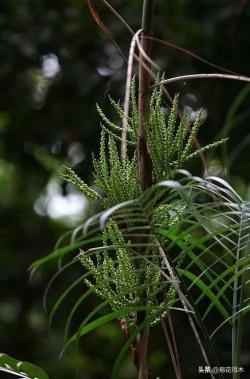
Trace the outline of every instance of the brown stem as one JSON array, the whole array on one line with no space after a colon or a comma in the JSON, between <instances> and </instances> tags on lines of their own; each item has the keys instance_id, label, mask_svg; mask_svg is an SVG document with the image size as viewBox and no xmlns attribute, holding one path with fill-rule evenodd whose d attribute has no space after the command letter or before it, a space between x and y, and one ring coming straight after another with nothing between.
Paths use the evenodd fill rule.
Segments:
<instances>
[{"instance_id":1,"label":"brown stem","mask_svg":"<svg viewBox=\"0 0 250 379\"><path fill-rule=\"evenodd\" d=\"M148 379L148 375L147 358L148 341L149 337L149 327L147 327L140 333L139 340L139 360L138 375L138 379Z\"/></svg>"},{"instance_id":2,"label":"brown stem","mask_svg":"<svg viewBox=\"0 0 250 379\"><path fill-rule=\"evenodd\" d=\"M151 186L152 182L152 165L151 160L149 156L147 148L146 125L149 115L150 93L149 89L150 85L150 76L149 72L144 67L149 65L144 56L140 52L139 78L139 105L138 103L139 115L138 138L137 146L139 178L143 188L145 189ZM145 32L143 31L141 45L146 54L150 57L151 48L151 44L150 40L143 38Z\"/></svg>"},{"instance_id":3,"label":"brown stem","mask_svg":"<svg viewBox=\"0 0 250 379\"><path fill-rule=\"evenodd\" d=\"M137 143L138 165L138 176L142 186L145 189L151 186L152 182L152 163L147 148L146 124L148 119L150 99L149 92L150 80L150 76L145 67L148 63L143 55L140 52L139 79L139 100L138 104L139 114L138 139ZM149 335L149 331L146 327L137 338L136 347L135 345L138 361L137 370L138 368L138 379L148 379L147 356L147 351ZM149 57L151 48L149 41L143 38L144 32L142 34L142 48ZM137 313L137 323L139 324L144 321L146 317L146 313L141 314Z\"/></svg>"},{"instance_id":4,"label":"brown stem","mask_svg":"<svg viewBox=\"0 0 250 379\"><path fill-rule=\"evenodd\" d=\"M148 68L150 62L145 58L150 57L151 49L151 40L144 38L150 33L152 20L152 16L153 0L144 0L143 5L142 25L141 42L141 46L139 58L139 89L138 108L139 116L138 135L137 146L138 168L138 177L144 190L152 185L152 164L147 147L147 140L146 127L149 115L150 97L150 76ZM149 327L144 328L137 337L137 338L134 348L135 355L134 356L138 374L138 379L148 379L147 355L149 335ZM146 312L137 312L137 325L140 325L145 320L147 316ZM146 293L144 296L146 302Z\"/></svg>"}]
</instances>

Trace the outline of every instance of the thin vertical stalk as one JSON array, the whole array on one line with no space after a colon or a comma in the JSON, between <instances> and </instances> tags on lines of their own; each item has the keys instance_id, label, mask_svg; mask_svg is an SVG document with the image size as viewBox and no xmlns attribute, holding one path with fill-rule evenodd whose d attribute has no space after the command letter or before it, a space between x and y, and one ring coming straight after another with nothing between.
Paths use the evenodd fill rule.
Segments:
<instances>
[{"instance_id":1,"label":"thin vertical stalk","mask_svg":"<svg viewBox=\"0 0 250 379\"><path fill-rule=\"evenodd\" d=\"M141 29L139 29L134 35L131 42L129 55L127 68L126 85L125 89L124 108L124 113L122 131L121 152L121 158L123 163L125 162L127 153L127 137L129 118L130 94L131 96L131 85L133 69L134 54L136 43L137 36L141 33Z\"/></svg>"},{"instance_id":2,"label":"thin vertical stalk","mask_svg":"<svg viewBox=\"0 0 250 379\"><path fill-rule=\"evenodd\" d=\"M145 68L149 65L148 60L145 59L145 53L150 59L151 47L150 39L143 38L150 34L152 24L153 0L144 0L143 5L142 21L141 44L142 50L139 55L139 83L138 106L139 117L138 134L137 146L138 168L138 176L142 186L145 189L151 186L152 182L152 163L147 148L147 141L146 126L149 114L150 96L149 92L150 88L150 77L149 70ZM149 327L147 327L138 335L135 348L138 360L137 365L138 375L138 379L148 379L147 355L149 335ZM137 324L141 324L147 317L146 312L137 312Z\"/></svg>"},{"instance_id":3,"label":"thin vertical stalk","mask_svg":"<svg viewBox=\"0 0 250 379\"><path fill-rule=\"evenodd\" d=\"M172 342L171 340L165 324L165 320L163 319L161 319L161 323L165 337L168 347L169 353L171 357L172 362L174 369L176 378L179 379L181 379L181 372L179 366L177 362L177 358L176 353L173 348L172 346Z\"/></svg>"},{"instance_id":4,"label":"thin vertical stalk","mask_svg":"<svg viewBox=\"0 0 250 379\"><path fill-rule=\"evenodd\" d=\"M239 270L239 269L236 265L235 272L235 278L233 288L233 303L232 316L233 314L232 321L232 367L237 367L237 351L239 348L237 341L237 328L237 320L235 316L234 316L237 312L237 308L239 300L238 297L239 280L237 274ZM242 236L243 224L244 210L242 205L241 207L241 211L240 228L237 246L236 259L236 263L238 263L241 257L240 256L240 249ZM236 375L238 374L233 372L233 379L237 379L238 375Z\"/></svg>"},{"instance_id":5,"label":"thin vertical stalk","mask_svg":"<svg viewBox=\"0 0 250 379\"><path fill-rule=\"evenodd\" d=\"M139 76L139 100L138 104L139 114L138 137L137 145L138 159L139 178L144 189L148 188L152 183L152 166L150 158L147 150L146 135L146 125L149 113L150 97L150 76L149 72L145 68L145 66L148 66L148 61L146 60L144 55L140 51ZM144 0L143 7L142 21L141 44L142 48L146 54L146 55L150 57L151 51L151 40L144 38L149 34L151 30L152 20L153 4L153 0Z\"/></svg>"},{"instance_id":6,"label":"thin vertical stalk","mask_svg":"<svg viewBox=\"0 0 250 379\"><path fill-rule=\"evenodd\" d=\"M236 320L234 316L233 321L234 319L232 334L232 365L239 368L241 364L241 356L243 325L244 314L242 311L238 316ZM241 215L242 232L239 237L238 249L240 252L240 247L241 245L240 240L247 238L246 246L243 248L243 252L238 257L237 263L241 259L246 258L248 255L250 244L250 239L249 226L246 214L248 210L245 204L242 204ZM236 302L236 298L233 311L237 314L236 309L237 306L238 312L242 310L244 304L245 290L246 282L247 278L246 271L244 271L239 281L240 283L240 293L238 301L238 305ZM240 373L237 369L237 372L232 374L234 379L240 379ZM239 286L238 279L235 285ZM238 289L236 287L236 292Z\"/></svg>"}]
</instances>

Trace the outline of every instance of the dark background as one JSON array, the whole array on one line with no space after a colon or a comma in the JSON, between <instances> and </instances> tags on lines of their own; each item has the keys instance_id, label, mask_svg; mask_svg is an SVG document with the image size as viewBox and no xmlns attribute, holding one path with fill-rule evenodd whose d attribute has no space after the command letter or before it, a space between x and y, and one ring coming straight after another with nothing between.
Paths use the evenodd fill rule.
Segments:
<instances>
[{"instance_id":1,"label":"dark background","mask_svg":"<svg viewBox=\"0 0 250 379\"><path fill-rule=\"evenodd\" d=\"M80 378L85 379L108 378L114 361L124 340L118 324L114 322L83 338L78 350L59 361L59 356L63 343L63 327L75 299L68 299L57 314L49 333L46 315L42 306L42 297L48 281L55 271L54 265L44 268L29 281L28 267L36 259L52 251L59 237L83 221L91 211L87 209L83 199L69 186L64 185L57 172L66 162L91 184L91 152L97 152L100 129L95 104L99 103L106 113L110 114L108 94L116 99L123 98L126 70L126 65L108 37L99 29L91 17L85 0L1 0L0 7L0 350L22 360L27 360L41 365L52 378ZM250 49L250 7L248 1L232 0L155 0L154 35L191 50L209 61L244 75L249 75ZM229 118L234 100L245 87L246 83L221 80L200 80L168 86L170 93L180 92L182 105L194 113L203 105L207 115L198 139L204 144L216 140L226 125L231 127L227 148L229 152L230 172L224 172L222 150L207 155L210 172L226 176L245 199L250 194L249 145L250 140L249 123L250 110L248 89L234 116ZM169 77L188 73L213 72L217 70L182 53L158 44L153 45L153 57ZM176 314L176 326L185 378L196 378L198 367L204 364L185 318ZM154 328L149 360L153 373L163 379L172 378L172 368L161 330ZM99 14L126 56L129 50L130 35L100 1L93 1ZM114 0L110 2L135 31L140 27L142 1ZM63 272L52 288L48 298L49 308L57 296L75 277L78 268ZM230 366L230 332L225 328L218 338L216 344L224 366ZM97 302L94 298L81 306L71 326L71 332ZM245 331L243 362L245 368L250 365L249 347L245 342L249 341L250 328ZM133 366L128 358L121 377L133 378ZM202 176L202 166L197 158L188 168ZM212 325L216 317L207 321Z\"/></svg>"}]
</instances>

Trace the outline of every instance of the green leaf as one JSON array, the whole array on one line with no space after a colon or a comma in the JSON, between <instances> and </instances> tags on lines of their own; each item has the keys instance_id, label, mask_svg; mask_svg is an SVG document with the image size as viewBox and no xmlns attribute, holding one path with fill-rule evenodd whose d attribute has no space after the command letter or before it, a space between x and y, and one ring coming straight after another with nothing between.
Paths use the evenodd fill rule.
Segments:
<instances>
[{"instance_id":1,"label":"green leaf","mask_svg":"<svg viewBox=\"0 0 250 379\"><path fill-rule=\"evenodd\" d=\"M90 243L97 242L101 240L101 236L94 236L96 237L83 239L77 242L64 247L56 250L42 258L39 259L32 263L31 267L30 265L30 270L33 270L38 268L52 260L58 259L67 254L77 249Z\"/></svg>"},{"instance_id":2,"label":"green leaf","mask_svg":"<svg viewBox=\"0 0 250 379\"><path fill-rule=\"evenodd\" d=\"M8 373L19 376L19 378L28 379L49 379L48 375L39 367L35 365L28 362L23 362L15 359L3 353L0 353L0 371L8 372Z\"/></svg>"},{"instance_id":3,"label":"green leaf","mask_svg":"<svg viewBox=\"0 0 250 379\"><path fill-rule=\"evenodd\" d=\"M62 352L63 355L64 351L68 348L68 346L75 342L81 337L102 326L109 322L118 318L118 319L128 315L128 314L139 311L144 311L147 309L151 308L155 308L157 307L140 306L136 307L128 307L120 310L114 311L103 316L102 316L95 320L87 324L82 323L82 325L80 329L70 337L66 343Z\"/></svg>"},{"instance_id":4,"label":"green leaf","mask_svg":"<svg viewBox=\"0 0 250 379\"><path fill-rule=\"evenodd\" d=\"M217 297L211 290L202 280L192 273L186 270L180 270L181 273L192 282L194 282L198 288L199 288L204 292L211 302L218 310L224 318L228 318L230 317L227 311L220 301L219 301Z\"/></svg>"}]
</instances>

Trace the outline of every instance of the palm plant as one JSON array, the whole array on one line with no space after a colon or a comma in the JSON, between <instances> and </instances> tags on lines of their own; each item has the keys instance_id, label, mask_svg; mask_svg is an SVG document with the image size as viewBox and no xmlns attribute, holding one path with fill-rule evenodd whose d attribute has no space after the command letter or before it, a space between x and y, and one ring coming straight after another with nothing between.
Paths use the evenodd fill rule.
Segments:
<instances>
[{"instance_id":1,"label":"palm plant","mask_svg":"<svg viewBox=\"0 0 250 379\"><path fill-rule=\"evenodd\" d=\"M159 182L144 192L136 199L124 202L105 211L89 220L73 235L72 244L58 250L36 262L32 267L39 267L51 260L65 256L80 245L85 247L80 253L79 258L85 269L85 273L64 291L51 310L50 321L76 285L86 283L88 288L76 303L67 320L65 335L65 348L89 332L113 319L118 318L128 338L114 365L113 378L118 378L118 370L126 354L139 332L148 326L151 328L156 324L171 316L171 310L185 311L202 350L207 364L212 360L216 361L211 340L222 327L229 325L232 330L232 367L240 367L240 350L243 320L249 309L249 300L246 296L246 290L249 283L248 273L249 261L249 234L250 222L249 203L243 201L235 191L222 179L215 177L201 178L193 177L186 170L178 170L179 180L166 180ZM103 300L83 321L75 333L69 337L69 325L75 312L91 293L96 294ZM206 325L206 320L213 307L221 317L221 321L209 337ZM172 351L173 364L177 377L181 377L176 352ZM146 312L147 316L141 324L136 325L137 312ZM102 310L110 307L112 312L89 321ZM199 311L199 306L204 298L209 300L202 315ZM234 372L233 377L238 378L240 373Z\"/></svg>"},{"instance_id":2,"label":"palm plant","mask_svg":"<svg viewBox=\"0 0 250 379\"><path fill-rule=\"evenodd\" d=\"M250 307L247 295L249 259L249 244L250 212L249 207L225 180L216 177L198 178L184 170L185 162L224 143L225 139L197 148L196 137L201 125L201 110L193 123L188 115L179 113L178 94L174 97L167 118L163 110L164 78L158 75L152 90L151 85L150 33L153 1L145 0L139 45L139 76L138 91L135 77L132 82L128 76L131 110L128 114L129 97L126 96L125 107L110 99L120 122L116 123L110 120L98 106L98 111L102 120L99 158L93 157L95 189L87 185L71 168L65 167L61 177L72 184L91 201L98 203L102 210L88 220L71 234L70 243L33 263L32 268L36 269L57 258L64 263L49 284L45 298L55 279L73 263L81 261L83 273L58 297L51 310L49 320L50 324L64 301L78 285L86 289L73 306L66 321L64 351L72 344L88 333L114 319L118 319L126 337L126 341L113 367L112 378L119 378L119 369L129 349L137 371L138 379L148 379L147 349L150 331L157 324L161 324L167 341L176 377L181 379L182 373L173 328L169 336L165 322L172 326L172 311L185 312L207 366L211 366L210 362L219 364L211 339L225 324L232 328L232 367L240 367L241 342L244 318ZM102 302L86 316L74 333L70 335L70 327L73 316L86 299L92 295L97 296ZM0 367L28 378L46 378L46 374L38 371L19 370L24 366L2 354L0 362ZM212 309L216 310L222 319L215 330L209 332L205 322ZM200 315L200 305L203 299L208 299L206 309ZM73 261L66 258L80 248L80 252ZM240 378L240 372L233 372L233 379ZM105 315L99 316L101 311L106 311ZM212 370L209 375L214 378Z\"/></svg>"},{"instance_id":3,"label":"palm plant","mask_svg":"<svg viewBox=\"0 0 250 379\"><path fill-rule=\"evenodd\" d=\"M83 235L78 238L81 228L74 233L71 244L34 263L33 267L37 267L53 259L63 256L79 247L83 247L78 257L85 269L84 277L76 280L60 297L52 309L50 319L52 321L57 310L76 285L84 281L88 288L72 309L66 324L65 337L65 348L85 334L115 318L119 319L128 339L114 367L113 378L117 377L119 367L126 351L130 346L139 377L147 377L146 356L146 348L142 358L138 353L138 336L144 332L148 336L148 329L170 315L172 309L183 310L188 313L189 320L208 365L209 358L202 346L202 340L197 333L197 326L203 331L208 350L213 355L213 350L203 321L214 306L223 318L222 324L213 332L212 336L227 322L232 326L233 366L239 366L240 350L240 338L243 318L249 308L244 295L248 259L247 254L249 234L249 215L248 206L223 179L215 178L204 179L193 177L181 168L184 162L196 156L199 152L214 148L225 141L222 140L192 152L193 140L197 133L200 125L200 114L199 112L189 135L188 130L192 122L186 115L177 123L178 100L176 96L167 120L162 109L162 89L156 90L151 95L149 117L146 127L148 152L152 163L152 185L144 191L137 175L138 160L135 149L138 126L138 114L134 82L132 83L132 112L128 124L129 142L131 146L122 162L117 146L121 138L118 133L123 130L107 118L99 108L99 112L105 124L102 128L99 159L93 158L95 184L99 191L92 189L78 177L72 169L65 167L62 177L75 186L91 200L99 201L105 209L83 225ZM73 335L68 336L70 322L78 307L93 292L104 301L87 316ZM210 302L204 314L199 317L197 308L204 297L208 298ZM93 321L89 322L94 315L109 305L112 312ZM177 356L171 351L176 377L182 376L177 363ZM122 121L124 114L123 109L112 100L111 101ZM192 290L195 285L202 293L196 298L192 296ZM191 285L187 288L187 280L192 281ZM138 360L143 359L143 367ZM178 175L184 177L177 180ZM176 247L180 251L176 255Z\"/></svg>"}]
</instances>

